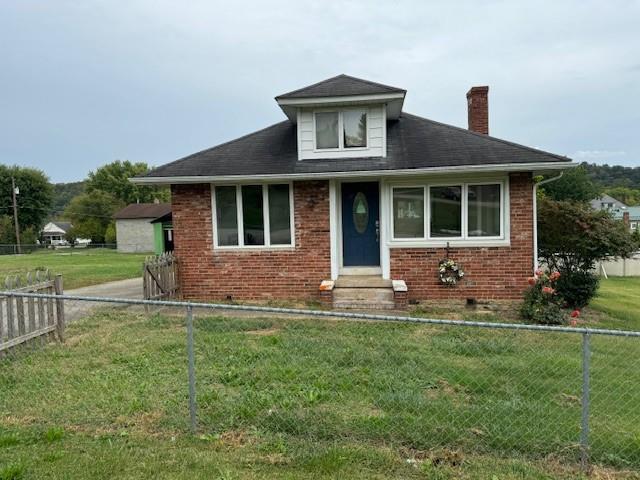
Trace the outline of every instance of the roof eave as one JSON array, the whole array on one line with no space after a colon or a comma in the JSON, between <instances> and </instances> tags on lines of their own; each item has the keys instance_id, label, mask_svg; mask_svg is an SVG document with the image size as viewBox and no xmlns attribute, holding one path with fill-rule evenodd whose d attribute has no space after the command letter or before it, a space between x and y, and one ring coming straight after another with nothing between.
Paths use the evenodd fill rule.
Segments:
<instances>
[{"instance_id":1,"label":"roof eave","mask_svg":"<svg viewBox=\"0 0 640 480\"><path fill-rule=\"evenodd\" d=\"M462 166L428 167L423 168L392 170L374 170L339 172L341 171L312 173L270 174L242 175L200 176L136 177L128 178L132 183L140 185L156 185L189 184L223 182L270 181L319 179L347 178L354 177L360 178L375 177L395 177L419 175L429 175L481 173L489 173L532 172L536 175L576 167L580 164L567 159L567 161L562 161L527 163L497 164L489 164Z\"/></svg>"},{"instance_id":2,"label":"roof eave","mask_svg":"<svg viewBox=\"0 0 640 480\"><path fill-rule=\"evenodd\" d=\"M400 115L406 94L406 90L399 92L395 92L375 94L359 95L328 96L322 97L287 98L274 97L278 104L288 118L294 123L297 121L296 114L298 108L305 108L322 107L379 104L383 103L389 105L393 105L393 108L388 109L387 118L391 119L396 118Z\"/></svg>"}]
</instances>

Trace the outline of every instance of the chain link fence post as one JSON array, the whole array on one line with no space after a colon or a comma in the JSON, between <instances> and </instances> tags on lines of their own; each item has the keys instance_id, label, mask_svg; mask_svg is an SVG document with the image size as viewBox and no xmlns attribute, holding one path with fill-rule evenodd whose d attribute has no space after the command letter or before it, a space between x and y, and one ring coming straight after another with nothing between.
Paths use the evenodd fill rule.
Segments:
<instances>
[{"instance_id":1,"label":"chain link fence post","mask_svg":"<svg viewBox=\"0 0 640 480\"><path fill-rule=\"evenodd\" d=\"M189 400L190 423L192 432L195 433L197 429L196 404L195 372L194 344L193 333L193 307L190 305L187 306L187 316L186 320L187 326L187 339L188 361Z\"/></svg>"},{"instance_id":2,"label":"chain link fence post","mask_svg":"<svg viewBox=\"0 0 640 480\"><path fill-rule=\"evenodd\" d=\"M588 471L589 467L589 419L590 397L590 358L591 354L590 341L590 333L587 332L582 334L582 392L581 433L580 438L581 460L580 458L582 471Z\"/></svg>"}]
</instances>

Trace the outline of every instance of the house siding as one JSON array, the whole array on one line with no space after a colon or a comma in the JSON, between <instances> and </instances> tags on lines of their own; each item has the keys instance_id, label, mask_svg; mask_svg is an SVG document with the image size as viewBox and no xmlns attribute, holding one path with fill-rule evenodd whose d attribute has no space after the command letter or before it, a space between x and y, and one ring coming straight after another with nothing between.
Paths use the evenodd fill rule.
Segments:
<instances>
[{"instance_id":1,"label":"house siding","mask_svg":"<svg viewBox=\"0 0 640 480\"><path fill-rule=\"evenodd\" d=\"M180 277L183 295L188 299L225 299L229 297L240 300L299 299L318 299L318 288L321 281L330 277L329 181L302 181L293 183L295 235L295 247L288 249L254 250L222 250L213 248L213 232L211 202L211 188L209 184L172 185L172 204L174 235L174 250L180 262Z\"/></svg>"},{"instance_id":2,"label":"house siding","mask_svg":"<svg viewBox=\"0 0 640 480\"><path fill-rule=\"evenodd\" d=\"M527 278L532 275L533 263L533 183L531 174L527 173L510 174L510 247L459 247L450 249L449 256L463 268L466 276L454 288L440 284L438 273L439 261L446 257L446 248L392 248L390 254L390 269L392 279L400 279L405 281L408 287L408 296L410 301L447 300L463 300L473 298L479 301L512 300L520 300L527 285Z\"/></svg>"}]
</instances>

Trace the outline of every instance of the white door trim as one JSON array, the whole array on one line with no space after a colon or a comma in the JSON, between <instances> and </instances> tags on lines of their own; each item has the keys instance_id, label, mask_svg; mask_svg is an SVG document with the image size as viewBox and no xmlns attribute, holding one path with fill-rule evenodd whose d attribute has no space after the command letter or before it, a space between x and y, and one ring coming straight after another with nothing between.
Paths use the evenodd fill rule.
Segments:
<instances>
[{"instance_id":1,"label":"white door trim","mask_svg":"<svg viewBox=\"0 0 640 480\"><path fill-rule=\"evenodd\" d=\"M344 267L343 262L342 208L341 188L343 183L367 182L369 179L330 180L330 226L331 248L331 273L333 281L340 275L381 275L386 279L390 278L389 269L389 249L387 244L388 234L387 215L388 209L386 203L388 196L385 191L387 186L382 179L378 179L379 203L379 221L380 235L379 239L380 251L380 266L364 267Z\"/></svg>"},{"instance_id":2,"label":"white door trim","mask_svg":"<svg viewBox=\"0 0 640 480\"><path fill-rule=\"evenodd\" d=\"M329 213L330 235L330 251L331 273L331 280L337 280L340 268L339 237L341 234L339 210L338 184L337 180L333 179L329 181Z\"/></svg>"},{"instance_id":3,"label":"white door trim","mask_svg":"<svg viewBox=\"0 0 640 480\"><path fill-rule=\"evenodd\" d=\"M391 209L391 201L390 190L386 180L381 178L379 187L380 191L380 206L379 210L380 222L380 258L381 274L384 279L390 279L390 249L388 243L390 236L390 221L392 220Z\"/></svg>"}]
</instances>

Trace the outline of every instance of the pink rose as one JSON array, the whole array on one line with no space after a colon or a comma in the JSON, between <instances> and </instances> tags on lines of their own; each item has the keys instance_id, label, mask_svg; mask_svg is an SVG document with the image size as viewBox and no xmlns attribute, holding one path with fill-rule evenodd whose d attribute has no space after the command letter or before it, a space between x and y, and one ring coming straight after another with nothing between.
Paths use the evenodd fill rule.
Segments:
<instances>
[{"instance_id":1,"label":"pink rose","mask_svg":"<svg viewBox=\"0 0 640 480\"><path fill-rule=\"evenodd\" d=\"M570 316L573 318L578 318L580 315L580 311L579 309L575 309L575 310L571 312Z\"/></svg>"},{"instance_id":2,"label":"pink rose","mask_svg":"<svg viewBox=\"0 0 640 480\"><path fill-rule=\"evenodd\" d=\"M535 277L531 277L529 278L528 279L528 284L532 286L534 286L535 285L537 280L536 279Z\"/></svg>"},{"instance_id":3,"label":"pink rose","mask_svg":"<svg viewBox=\"0 0 640 480\"><path fill-rule=\"evenodd\" d=\"M557 271L551 274L549 278L551 282L552 281L555 281L559 279L561 275L559 271L558 273Z\"/></svg>"},{"instance_id":4,"label":"pink rose","mask_svg":"<svg viewBox=\"0 0 640 480\"><path fill-rule=\"evenodd\" d=\"M555 290L553 288L546 286L541 290L545 293L550 294L551 294L555 293Z\"/></svg>"},{"instance_id":5,"label":"pink rose","mask_svg":"<svg viewBox=\"0 0 640 480\"><path fill-rule=\"evenodd\" d=\"M535 275L539 277L543 275L544 273L541 269L538 269L535 271Z\"/></svg>"}]
</instances>

